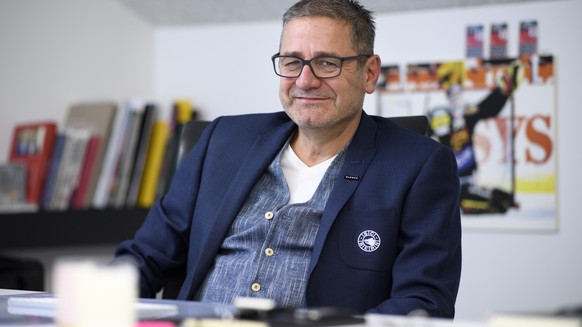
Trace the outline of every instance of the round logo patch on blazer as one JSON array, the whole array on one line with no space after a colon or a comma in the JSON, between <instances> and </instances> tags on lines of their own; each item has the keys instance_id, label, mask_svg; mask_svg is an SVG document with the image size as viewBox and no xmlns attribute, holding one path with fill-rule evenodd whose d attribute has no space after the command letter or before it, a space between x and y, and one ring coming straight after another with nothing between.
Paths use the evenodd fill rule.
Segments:
<instances>
[{"instance_id":1,"label":"round logo patch on blazer","mask_svg":"<svg viewBox=\"0 0 582 327\"><path fill-rule=\"evenodd\" d=\"M381 240L379 234L372 230L364 230L358 237L357 242L360 249L366 252L372 252L378 249L381 243Z\"/></svg>"}]
</instances>

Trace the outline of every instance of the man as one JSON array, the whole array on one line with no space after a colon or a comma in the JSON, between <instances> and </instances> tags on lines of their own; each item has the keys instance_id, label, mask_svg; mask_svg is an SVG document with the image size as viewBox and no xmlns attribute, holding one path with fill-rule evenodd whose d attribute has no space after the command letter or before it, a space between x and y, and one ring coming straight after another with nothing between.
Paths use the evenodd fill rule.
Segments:
<instances>
[{"instance_id":1,"label":"man","mask_svg":"<svg viewBox=\"0 0 582 327\"><path fill-rule=\"evenodd\" d=\"M168 270L186 266L186 276L178 298L209 302L230 302L237 296L271 298L281 307L331 306L362 311L405 315L415 310L423 310L432 316L453 317L461 264L458 198L459 187L455 159L449 149L426 137L399 127L384 118L369 116L362 110L365 93L373 93L380 70L380 57L373 52L374 23L370 13L355 1L339 0L299 1L285 13L279 51L272 59L276 74L280 76L280 98L285 112L218 118L208 126L200 140L178 169L169 192L155 204L134 239L120 244L116 256L131 256L141 270L140 290L143 296L151 296L162 289Z\"/></svg>"}]
</instances>

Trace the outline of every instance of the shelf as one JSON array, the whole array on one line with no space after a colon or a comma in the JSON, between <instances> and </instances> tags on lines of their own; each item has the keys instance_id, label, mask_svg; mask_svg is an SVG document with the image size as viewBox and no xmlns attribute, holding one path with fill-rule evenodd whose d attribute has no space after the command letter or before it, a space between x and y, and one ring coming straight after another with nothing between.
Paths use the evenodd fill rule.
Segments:
<instances>
[{"instance_id":1,"label":"shelf","mask_svg":"<svg viewBox=\"0 0 582 327\"><path fill-rule=\"evenodd\" d=\"M133 237L134 233L141 225L149 209L119 209L89 210L45 211L22 213L0 214L0 250L48 247L114 244Z\"/></svg>"}]
</instances>

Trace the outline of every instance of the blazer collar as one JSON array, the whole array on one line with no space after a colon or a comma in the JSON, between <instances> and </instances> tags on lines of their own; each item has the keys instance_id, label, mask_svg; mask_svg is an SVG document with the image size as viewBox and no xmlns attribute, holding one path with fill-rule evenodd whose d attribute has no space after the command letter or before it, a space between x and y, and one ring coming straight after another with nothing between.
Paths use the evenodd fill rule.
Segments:
<instances>
[{"instance_id":1,"label":"blazer collar","mask_svg":"<svg viewBox=\"0 0 582 327\"><path fill-rule=\"evenodd\" d=\"M338 175L335 184L327 202L316 238L312 254L311 262L309 268L309 274L311 274L319 258L324 244L332 225L340 211L351 196L359 184L376 153L376 148L375 141L377 130L377 125L371 117L362 111L362 116L360 124L347 150L343 166Z\"/></svg>"},{"instance_id":2,"label":"blazer collar","mask_svg":"<svg viewBox=\"0 0 582 327\"><path fill-rule=\"evenodd\" d=\"M290 120L281 124L259 136L257 138L247 153L246 157L242 160L236 173L223 197L222 203L215 213L221 217L217 217L212 221L216 222L212 229L212 235L217 235L213 240L222 242L222 238L217 236L227 235L226 234L254 186L261 177L264 172L296 128L295 124ZM206 244L213 248L221 244ZM229 219L224 219L224 217L229 217Z\"/></svg>"},{"instance_id":3,"label":"blazer collar","mask_svg":"<svg viewBox=\"0 0 582 327\"><path fill-rule=\"evenodd\" d=\"M227 192L224 197L225 201L223 204L224 214L230 217L236 217L245 200L257 181L259 180L264 172L295 130L297 126L290 120L259 136L249 150L247 155L241 164Z\"/></svg>"},{"instance_id":4,"label":"blazer collar","mask_svg":"<svg viewBox=\"0 0 582 327\"><path fill-rule=\"evenodd\" d=\"M215 235L207 239L204 244L201 244L201 248L208 253L217 253L229 229L255 184L259 179L295 129L296 125L290 120L288 120L269 131L259 136L249 150L245 158L240 162L240 166L223 197L222 202L216 212L216 217L210 218L214 223L209 231L209 235ZM187 272L187 278L180 293L180 298L192 299L196 289L205 277L215 257L206 256L201 259L196 266L196 269Z\"/></svg>"}]
</instances>

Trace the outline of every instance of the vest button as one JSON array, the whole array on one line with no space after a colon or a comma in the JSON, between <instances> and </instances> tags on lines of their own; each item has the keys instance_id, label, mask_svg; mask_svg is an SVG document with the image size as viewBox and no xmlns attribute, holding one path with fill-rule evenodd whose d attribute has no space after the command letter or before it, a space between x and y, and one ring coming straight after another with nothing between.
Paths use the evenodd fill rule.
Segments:
<instances>
[{"instance_id":1,"label":"vest button","mask_svg":"<svg viewBox=\"0 0 582 327\"><path fill-rule=\"evenodd\" d=\"M256 292L260 291L261 287L262 286L258 283L253 283L251 286L251 290L255 292Z\"/></svg>"}]
</instances>

